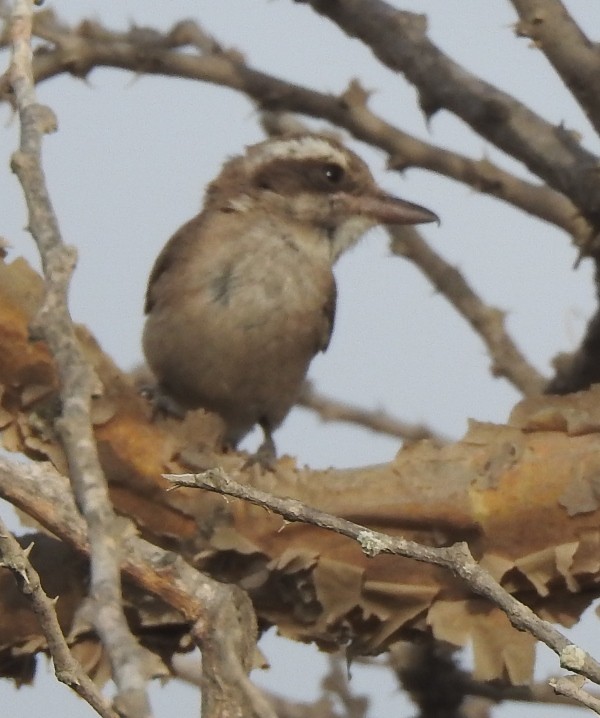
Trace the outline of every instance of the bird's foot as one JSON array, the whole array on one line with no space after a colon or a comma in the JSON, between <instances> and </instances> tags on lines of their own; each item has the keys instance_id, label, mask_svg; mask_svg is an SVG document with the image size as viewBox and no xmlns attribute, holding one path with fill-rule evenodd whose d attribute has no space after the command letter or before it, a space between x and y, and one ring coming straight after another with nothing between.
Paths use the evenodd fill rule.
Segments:
<instances>
[{"instance_id":1,"label":"bird's foot","mask_svg":"<svg viewBox=\"0 0 600 718\"><path fill-rule=\"evenodd\" d=\"M138 386L139 393L150 403L152 410L152 418L163 417L171 417L182 420L186 417L187 410L181 406L178 402L162 390L163 389L156 382L152 383L140 383Z\"/></svg>"},{"instance_id":2,"label":"bird's foot","mask_svg":"<svg viewBox=\"0 0 600 718\"><path fill-rule=\"evenodd\" d=\"M259 422L264 435L264 440L257 450L249 457L244 464L243 468L246 469L254 465L258 465L266 471L274 471L277 460L277 455L275 443L272 436L271 430L266 421Z\"/></svg>"}]
</instances>

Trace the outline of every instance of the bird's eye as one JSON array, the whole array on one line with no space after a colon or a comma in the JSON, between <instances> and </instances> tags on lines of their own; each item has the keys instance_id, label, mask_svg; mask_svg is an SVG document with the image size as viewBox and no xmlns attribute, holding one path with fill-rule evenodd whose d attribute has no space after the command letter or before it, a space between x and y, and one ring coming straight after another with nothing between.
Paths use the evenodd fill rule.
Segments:
<instances>
[{"instance_id":1,"label":"bird's eye","mask_svg":"<svg viewBox=\"0 0 600 718\"><path fill-rule=\"evenodd\" d=\"M344 175L344 169L340 166L336 164L332 163L324 164L324 174L327 179L330 183L335 184L339 183L342 179Z\"/></svg>"}]
</instances>

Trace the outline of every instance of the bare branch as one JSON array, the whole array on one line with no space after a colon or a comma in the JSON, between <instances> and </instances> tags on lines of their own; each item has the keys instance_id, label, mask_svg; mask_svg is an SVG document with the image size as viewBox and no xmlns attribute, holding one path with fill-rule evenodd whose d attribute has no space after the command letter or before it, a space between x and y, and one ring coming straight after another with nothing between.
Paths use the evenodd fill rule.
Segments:
<instances>
[{"instance_id":1,"label":"bare branch","mask_svg":"<svg viewBox=\"0 0 600 718\"><path fill-rule=\"evenodd\" d=\"M578 701L583 705L589 708L600 715L600 699L586 691L582 689L585 681L581 676L565 676L558 678L554 678L550 680L550 684L554 689L558 693Z\"/></svg>"},{"instance_id":2,"label":"bare branch","mask_svg":"<svg viewBox=\"0 0 600 718\"><path fill-rule=\"evenodd\" d=\"M368 95L354 80L339 100L346 111L342 117L322 115L331 122L345 128L357 138L389 153L388 167L402 171L413 166L429 170L467 185L478 191L495 197L538 218L556 225L572 235L577 246L586 247L595 232L574 204L564 195L545 185L528 182L499 167L486 158L475 160L413 137L387 122L370 110L367 103Z\"/></svg>"},{"instance_id":3,"label":"bare branch","mask_svg":"<svg viewBox=\"0 0 600 718\"><path fill-rule=\"evenodd\" d=\"M448 442L447 438L441 436L424 425L406 423L393 417L382 411L371 411L321 395L307 382L304 386L297 404L316 412L323 421L328 422L334 421L352 423L375 432L389 435L410 442L428 440L440 445Z\"/></svg>"},{"instance_id":4,"label":"bare branch","mask_svg":"<svg viewBox=\"0 0 600 718\"><path fill-rule=\"evenodd\" d=\"M578 102L597 132L600 132L600 57L597 46L594 46L576 23L560 0L510 0L521 17L515 28L517 34L532 39L536 46L543 52L565 84Z\"/></svg>"},{"instance_id":5,"label":"bare branch","mask_svg":"<svg viewBox=\"0 0 600 718\"><path fill-rule=\"evenodd\" d=\"M503 376L526 396L541 394L547 381L535 368L528 363L504 328L504 315L502 311L484 304L457 269L453 267L431 249L416 230L410 227L390 227L388 230L392 239L392 251L414 263L469 323L485 343L492 359L492 375Z\"/></svg>"},{"instance_id":6,"label":"bare branch","mask_svg":"<svg viewBox=\"0 0 600 718\"><path fill-rule=\"evenodd\" d=\"M518 601L477 564L465 542L459 542L447 547L433 547L368 529L362 526L311 507L295 499L284 499L234 481L220 468L198 474L164 475L175 486L184 486L190 488L201 488L224 495L239 498L274 512L290 522L302 522L333 531L356 541L366 556L373 557L381 553L397 555L444 567L463 580L473 592L486 598L503 611L513 626L519 630L526 631L545 644L558 655L562 667L600 684L600 663L547 622L539 618L530 608Z\"/></svg>"},{"instance_id":7,"label":"bare branch","mask_svg":"<svg viewBox=\"0 0 600 718\"><path fill-rule=\"evenodd\" d=\"M597 172L598 157L581 147L574 135L561 126L555 127L511 96L470 73L442 52L427 36L426 18L422 15L399 10L382 0L347 0L343 3L326 0L304 0L319 13L329 18L350 36L358 38L370 47L379 60L391 69L402 73L418 89L421 106L428 118L441 109L447 109L462 119L480 135L518 160L555 189L565 194L595 223L600 216L600 177Z\"/></svg>"},{"instance_id":8,"label":"bare branch","mask_svg":"<svg viewBox=\"0 0 600 718\"><path fill-rule=\"evenodd\" d=\"M37 15L36 33L56 45L55 50L45 47L33 57L34 81L39 82L65 72L84 78L95 67L117 67L138 73L159 74L189 78L229 87L245 94L263 109L294 112L326 120L349 131L357 138L390 153L390 167L401 171L411 167L422 167L469 185L476 190L496 197L532 215L556 225L571 234L579 247L587 247L594 232L577 208L566 196L545 186L527 182L498 167L487 159L475 160L418 139L400 130L373 113L367 106L368 94L353 81L348 90L338 97L313 91L252 69L239 54L225 50L195 23L188 21L180 23L165 35L154 30L135 28L126 34L110 31L96 23L86 22L76 31L58 23L49 11ZM197 47L204 55L183 54L173 51L188 44ZM11 100L8 86L0 79L0 99Z\"/></svg>"},{"instance_id":9,"label":"bare branch","mask_svg":"<svg viewBox=\"0 0 600 718\"><path fill-rule=\"evenodd\" d=\"M131 526L123 535L123 550L120 557L122 571L134 582L180 612L191 624L192 634L201 649L203 657L203 715L212 718L224 715L217 710L228 701L233 715L243 718L276 718L274 713L259 690L250 681L247 675L252 667L256 637L256 622L252 606L245 592L235 586L225 585L199 572L178 555L153 545L137 536ZM54 534L85 555L91 554L86 535L86 526L75 506L67 481L48 464L18 465L0 456L0 495L38 521Z\"/></svg>"},{"instance_id":10,"label":"bare branch","mask_svg":"<svg viewBox=\"0 0 600 718\"><path fill-rule=\"evenodd\" d=\"M55 609L55 603L46 594L41 585L39 576L28 559L28 550L23 550L0 518L0 547L1 565L12 571L22 592L30 601L47 641L49 652L52 658L57 679L71 688L93 708L102 718L118 718L118 714L110 708L110 703L104 698L94 683L85 672L80 664L71 653L61 629Z\"/></svg>"},{"instance_id":11,"label":"bare branch","mask_svg":"<svg viewBox=\"0 0 600 718\"><path fill-rule=\"evenodd\" d=\"M46 340L57 362L61 386L62 415L56 423L62 439L70 469L73 489L86 519L92 551L91 566L91 597L95 604L94 612L96 627L109 654L118 691L116 703L125 715L145 717L151 714L137 643L129 631L122 606L117 541L115 534L115 516L110 503L106 481L100 466L90 418L91 395L97 390L97 380L82 354L68 310L68 289L77 253L63 243L47 189L41 162L42 135L56 128L56 120L50 108L37 104L32 76L30 43L32 18L32 0L16 0L10 30L13 51L9 74L17 105L21 127L20 148L12 157L12 166L22 185L29 212L29 228L39 248L46 280L46 291L42 307L35 321L35 331L38 337Z\"/></svg>"}]
</instances>

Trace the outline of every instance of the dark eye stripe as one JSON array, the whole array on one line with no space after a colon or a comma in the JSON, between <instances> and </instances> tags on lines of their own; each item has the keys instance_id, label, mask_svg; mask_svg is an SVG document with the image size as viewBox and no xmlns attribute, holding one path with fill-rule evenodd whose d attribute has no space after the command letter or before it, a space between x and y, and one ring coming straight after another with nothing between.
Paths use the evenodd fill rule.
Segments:
<instances>
[{"instance_id":1,"label":"dark eye stripe","mask_svg":"<svg viewBox=\"0 0 600 718\"><path fill-rule=\"evenodd\" d=\"M325 158L312 160L306 159L299 160L292 158L288 159L277 159L257 169L252 178L253 185L260 190L267 190L283 196L305 192L324 193L336 193L342 191L353 191L358 187L368 183L369 177L368 172L354 172L356 176L348 169L336 162L329 161Z\"/></svg>"}]
</instances>

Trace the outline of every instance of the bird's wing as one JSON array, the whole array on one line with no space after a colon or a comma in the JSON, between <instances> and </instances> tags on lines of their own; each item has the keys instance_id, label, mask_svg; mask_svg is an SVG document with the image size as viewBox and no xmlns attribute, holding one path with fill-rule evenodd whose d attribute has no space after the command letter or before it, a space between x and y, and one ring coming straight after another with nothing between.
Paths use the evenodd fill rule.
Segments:
<instances>
[{"instance_id":1,"label":"bird's wing","mask_svg":"<svg viewBox=\"0 0 600 718\"><path fill-rule=\"evenodd\" d=\"M201 213L185 224L171 237L158 256L152 269L149 278L145 299L144 313L147 314L151 312L156 302L155 289L160 279L173 265L177 260L181 261L188 255L185 251L185 245L189 245L197 242L203 220L203 216Z\"/></svg>"},{"instance_id":2,"label":"bird's wing","mask_svg":"<svg viewBox=\"0 0 600 718\"><path fill-rule=\"evenodd\" d=\"M332 277L329 293L326 301L323 306L323 318L318 350L324 352L328 348L333 330L334 326L337 295L337 290L335 281Z\"/></svg>"}]
</instances>

